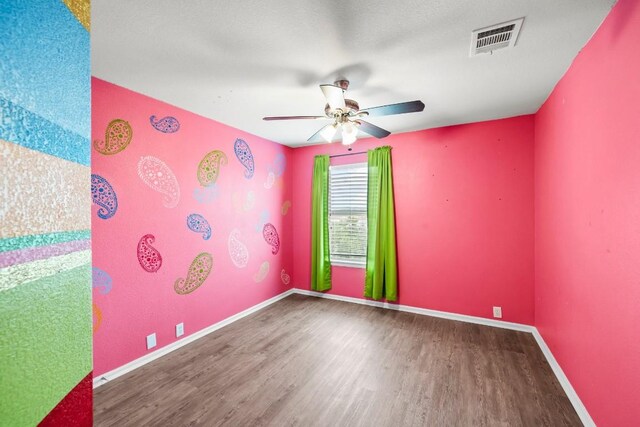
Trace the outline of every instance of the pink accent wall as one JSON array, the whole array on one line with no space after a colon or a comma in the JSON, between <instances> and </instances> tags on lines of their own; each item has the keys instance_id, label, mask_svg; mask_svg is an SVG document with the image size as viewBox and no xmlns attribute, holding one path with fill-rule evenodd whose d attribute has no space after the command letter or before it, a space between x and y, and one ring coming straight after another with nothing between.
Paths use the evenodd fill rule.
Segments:
<instances>
[{"instance_id":1,"label":"pink accent wall","mask_svg":"<svg viewBox=\"0 0 640 427\"><path fill-rule=\"evenodd\" d=\"M283 283L281 271L292 275L292 213L296 208L294 204L285 216L281 207L290 197L291 167L286 166L281 176L282 164L275 164L277 154L284 155L288 164L291 159L291 149L95 78L92 82L92 140L104 140L107 123L116 118L128 121L133 129L133 139L122 152L105 156L92 148L92 172L106 178L117 194L118 208L113 217L103 220L96 215L98 206L93 206L92 229L93 265L109 274L113 283L109 292L94 292L94 301L102 321L94 320L94 373L98 376L148 353L144 338L153 332L157 333L158 349L175 341L175 325L184 321L185 336L202 329L291 288L290 284ZM137 164L142 156L153 156L163 161L176 176L181 191L177 206L170 208L163 205L163 195L146 185L138 175ZM209 252L213 258L213 269L203 284L192 293L180 296L174 289L175 280L186 277L192 260L201 252ZM222 165L216 182L217 194L210 193L212 200L202 203L207 194L197 178L198 164L211 150L223 150L229 163ZM155 274L143 270L137 259L137 246L142 235L153 234L156 240L152 245L162 255L162 266ZM245 268L237 268L230 259L227 240L233 229L238 229L250 255ZM248 143L255 159L255 174L250 180L245 177L245 169L234 153L234 143L237 137ZM187 228L186 219L190 213L199 213L207 219L214 232L209 240ZM149 118L153 114L157 119L172 115L179 120L180 128L176 133L162 133L151 126ZM275 256L262 235L263 214L279 233L280 249ZM261 265L265 261L270 264L269 272L261 282L255 280ZM269 187L269 172L274 172L273 185ZM255 197L253 203L246 196L251 191Z\"/></svg>"},{"instance_id":2,"label":"pink accent wall","mask_svg":"<svg viewBox=\"0 0 640 427\"><path fill-rule=\"evenodd\" d=\"M640 90L640 1L620 0L591 40L575 60L535 118L535 265L536 325L594 420L600 426L637 426L640 418L640 249Z\"/></svg>"},{"instance_id":3,"label":"pink accent wall","mask_svg":"<svg viewBox=\"0 0 640 427\"><path fill-rule=\"evenodd\" d=\"M392 135L382 141L370 139L360 140L353 146L355 151L363 151L382 145L393 146L392 154L396 209L400 304L483 317L492 318L492 306L502 306L503 320L528 324L534 322L533 263L533 115L507 119ZM293 222L295 233L293 256L295 267L293 284L298 288L310 289L310 254L311 184L314 155L347 153L339 143L301 148L293 150L293 201L295 208ZM329 293L362 298L364 282L364 269L333 267L333 288ZM332 164L366 161L366 155L332 159Z\"/></svg>"}]
</instances>

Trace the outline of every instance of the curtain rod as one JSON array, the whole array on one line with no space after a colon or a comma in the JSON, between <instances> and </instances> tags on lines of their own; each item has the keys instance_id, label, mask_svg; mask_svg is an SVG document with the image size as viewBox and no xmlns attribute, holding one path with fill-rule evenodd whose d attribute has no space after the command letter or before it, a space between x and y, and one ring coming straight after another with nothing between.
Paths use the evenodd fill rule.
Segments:
<instances>
[{"instance_id":1,"label":"curtain rod","mask_svg":"<svg viewBox=\"0 0 640 427\"><path fill-rule=\"evenodd\" d=\"M368 152L364 151L361 151L363 152L357 152L344 154L334 155L329 156L330 158L334 158L346 156L349 156L361 154L365 154Z\"/></svg>"}]
</instances>

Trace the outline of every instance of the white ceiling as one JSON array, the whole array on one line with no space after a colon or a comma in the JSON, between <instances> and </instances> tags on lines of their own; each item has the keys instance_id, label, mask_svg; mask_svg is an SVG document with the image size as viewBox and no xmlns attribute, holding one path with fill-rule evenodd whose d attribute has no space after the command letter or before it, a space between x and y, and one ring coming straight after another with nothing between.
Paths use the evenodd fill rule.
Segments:
<instances>
[{"instance_id":1,"label":"white ceiling","mask_svg":"<svg viewBox=\"0 0 640 427\"><path fill-rule=\"evenodd\" d=\"M361 108L420 99L426 104L425 112L373 118L368 121L395 133L535 113L604 18L616 0L310 0L92 0L92 75L257 135L290 146L306 145L306 139L326 123L322 121L263 122L263 115L323 115L325 100L318 86L344 76L352 82L346 97L357 100ZM469 58L470 31L524 16L525 20L516 48Z\"/></svg>"}]
</instances>

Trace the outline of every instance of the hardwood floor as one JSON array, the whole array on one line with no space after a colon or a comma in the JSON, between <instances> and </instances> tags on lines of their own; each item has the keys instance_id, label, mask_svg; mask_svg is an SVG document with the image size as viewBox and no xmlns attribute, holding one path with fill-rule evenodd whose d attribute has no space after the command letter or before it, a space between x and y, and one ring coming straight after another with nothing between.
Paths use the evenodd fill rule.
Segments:
<instances>
[{"instance_id":1,"label":"hardwood floor","mask_svg":"<svg viewBox=\"0 0 640 427\"><path fill-rule=\"evenodd\" d=\"M293 295L94 390L95 426L456 426L565 426L582 425L531 334L298 295Z\"/></svg>"}]
</instances>

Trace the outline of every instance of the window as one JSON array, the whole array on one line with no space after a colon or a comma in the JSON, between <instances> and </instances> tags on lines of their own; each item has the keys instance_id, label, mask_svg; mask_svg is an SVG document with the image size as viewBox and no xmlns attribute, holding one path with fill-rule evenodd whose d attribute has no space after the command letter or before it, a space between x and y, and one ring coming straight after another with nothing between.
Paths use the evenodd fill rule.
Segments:
<instances>
[{"instance_id":1,"label":"window","mask_svg":"<svg viewBox=\"0 0 640 427\"><path fill-rule=\"evenodd\" d=\"M330 253L331 264L345 266L364 267L366 263L367 235L367 163L358 163L330 167L329 198L329 219Z\"/></svg>"}]
</instances>

